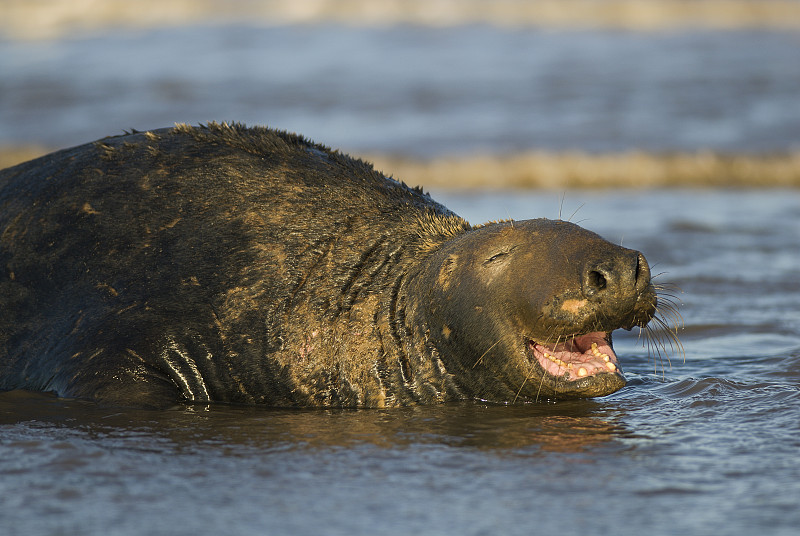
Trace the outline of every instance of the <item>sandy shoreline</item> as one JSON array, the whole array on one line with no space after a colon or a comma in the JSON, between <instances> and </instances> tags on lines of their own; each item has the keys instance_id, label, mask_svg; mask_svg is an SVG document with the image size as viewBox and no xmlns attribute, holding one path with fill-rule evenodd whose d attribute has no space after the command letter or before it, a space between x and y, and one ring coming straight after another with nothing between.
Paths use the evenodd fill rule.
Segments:
<instances>
[{"instance_id":1,"label":"sandy shoreline","mask_svg":"<svg viewBox=\"0 0 800 536\"><path fill-rule=\"evenodd\" d=\"M445 26L480 23L512 27L613 28L646 31L680 28L732 29L751 28L795 30L800 28L800 2L789 0L540 0L521 3L517 0L437 0L388 0L377 2L370 0L299 0L292 2L273 0L169 0L70 0L3 0L0 4L0 35L14 39L54 39L69 36L77 32L97 32L200 24L241 23L264 25L333 23L368 26L402 24Z\"/></svg>"},{"instance_id":2,"label":"sandy shoreline","mask_svg":"<svg viewBox=\"0 0 800 536\"><path fill-rule=\"evenodd\" d=\"M726 154L710 152L660 154L656 153L632 152L601 154L591 154L580 152L531 152L506 155L476 155L461 157L443 157L430 160L422 160L386 155L353 154L373 163L376 168L409 184L438 189L479 189L492 188L515 189L626 188L684 188L688 187L783 188L800 188L800 151L780 154ZM0 147L0 169L40 156L48 152L45 148L33 146L18 147Z\"/></svg>"},{"instance_id":3,"label":"sandy shoreline","mask_svg":"<svg viewBox=\"0 0 800 536\"><path fill-rule=\"evenodd\" d=\"M430 161L416 161L407 159L377 156L365 159L374 162L376 167L392 174L410 184L419 184L433 188L496 188L519 189L537 188L552 189L577 188L677 188L692 187L793 188L800 187L800 152L769 155L724 154L711 152L659 154L655 153L631 152L604 154L591 154L579 152L529 152L504 156L477 156L462 158L440 158Z\"/></svg>"}]
</instances>

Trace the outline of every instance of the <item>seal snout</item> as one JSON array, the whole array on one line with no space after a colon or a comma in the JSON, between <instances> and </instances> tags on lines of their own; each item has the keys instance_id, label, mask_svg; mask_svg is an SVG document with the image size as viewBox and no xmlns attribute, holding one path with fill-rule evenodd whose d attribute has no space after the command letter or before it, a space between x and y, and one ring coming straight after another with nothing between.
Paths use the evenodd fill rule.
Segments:
<instances>
[{"instance_id":1,"label":"seal snout","mask_svg":"<svg viewBox=\"0 0 800 536\"><path fill-rule=\"evenodd\" d=\"M615 326L608 324L607 329L623 328L630 329L636 326L645 326L655 313L657 298L651 282L651 275L649 266L643 255L637 251L624 249L618 253L608 254L600 258L593 258L584 264L582 276L582 292L586 299L602 308L604 317Z\"/></svg>"},{"instance_id":2,"label":"seal snout","mask_svg":"<svg viewBox=\"0 0 800 536\"><path fill-rule=\"evenodd\" d=\"M622 297L630 295L635 295L648 287L650 283L650 271L647 262L641 253L634 251L627 251L625 254L588 262L584 267L583 276L583 293L588 298L599 301L610 295Z\"/></svg>"}]
</instances>

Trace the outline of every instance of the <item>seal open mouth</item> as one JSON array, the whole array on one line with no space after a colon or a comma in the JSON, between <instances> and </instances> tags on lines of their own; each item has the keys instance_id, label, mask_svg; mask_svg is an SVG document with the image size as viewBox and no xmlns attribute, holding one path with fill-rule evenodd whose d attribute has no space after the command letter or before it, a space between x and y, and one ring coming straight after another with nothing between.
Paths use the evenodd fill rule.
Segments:
<instances>
[{"instance_id":1,"label":"seal open mouth","mask_svg":"<svg viewBox=\"0 0 800 536\"><path fill-rule=\"evenodd\" d=\"M528 346L536 360L545 371L551 375L573 381L595 375L600 373L619 372L618 361L609 341L609 334L605 332L593 332L584 335L576 336L564 342L553 344L543 344L533 341L528 341Z\"/></svg>"}]
</instances>

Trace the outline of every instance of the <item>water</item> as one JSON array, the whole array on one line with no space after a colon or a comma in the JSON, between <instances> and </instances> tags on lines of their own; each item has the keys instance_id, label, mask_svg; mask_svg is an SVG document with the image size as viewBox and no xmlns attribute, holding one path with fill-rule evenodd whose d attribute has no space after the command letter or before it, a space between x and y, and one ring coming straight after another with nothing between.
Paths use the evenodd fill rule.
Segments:
<instances>
[{"instance_id":1,"label":"water","mask_svg":"<svg viewBox=\"0 0 800 536\"><path fill-rule=\"evenodd\" d=\"M607 30L572 31L532 27L513 29L478 24L443 28L404 25L356 27L328 24L266 27L231 24L71 35L57 40L24 41L0 38L0 145L37 144L53 148L75 145L133 128L141 130L169 126L176 122L241 121L292 130L348 152L391 152L426 158L477 151L507 153L532 149L602 151L688 151L765 152L800 150L800 36L799 32L748 30L713 32L685 28L651 33Z\"/></svg>"},{"instance_id":2,"label":"water","mask_svg":"<svg viewBox=\"0 0 800 536\"><path fill-rule=\"evenodd\" d=\"M216 406L154 411L104 409L85 402L60 400L47 395L16 392L0 394L0 518L6 535L173 534L518 534L659 535L664 534L795 535L800 525L800 267L800 192L792 191L640 191L568 192L563 203L557 193L436 193L437 198L473 222L509 217L569 216L613 241L643 250L661 280L681 287L684 356L671 355L671 366L649 357L633 334L615 333L615 344L630 385L603 399L517 406L496 406L474 403L386 410L344 411L294 411Z\"/></svg>"}]
</instances>

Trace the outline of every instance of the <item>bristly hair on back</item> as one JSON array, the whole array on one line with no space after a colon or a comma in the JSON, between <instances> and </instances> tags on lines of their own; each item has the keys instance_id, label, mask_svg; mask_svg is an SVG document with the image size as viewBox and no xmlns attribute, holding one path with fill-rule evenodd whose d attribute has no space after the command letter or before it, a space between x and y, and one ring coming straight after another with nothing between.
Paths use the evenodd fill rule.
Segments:
<instances>
[{"instance_id":1,"label":"bristly hair on back","mask_svg":"<svg viewBox=\"0 0 800 536\"><path fill-rule=\"evenodd\" d=\"M281 144L292 146L308 146L327 153L333 152L328 147L314 143L300 135L285 131L276 130L261 126L250 126L237 122L230 123L213 121L195 126L184 123L176 123L171 132L189 135L198 141L213 142L221 142L254 154L261 154L273 151Z\"/></svg>"},{"instance_id":2,"label":"bristly hair on back","mask_svg":"<svg viewBox=\"0 0 800 536\"><path fill-rule=\"evenodd\" d=\"M443 243L449 240L465 233L474 228L464 219L454 214L443 214L435 212L431 210L427 210L426 212L417 218L418 230L418 235L420 239L420 252L428 252L438 247Z\"/></svg>"}]
</instances>

